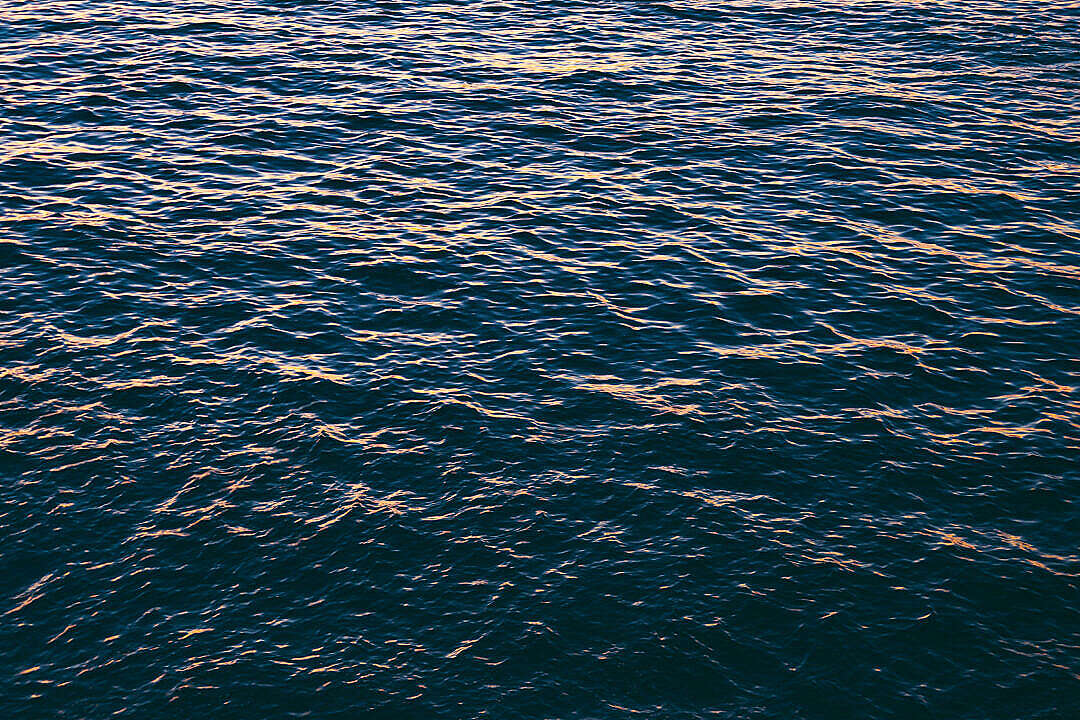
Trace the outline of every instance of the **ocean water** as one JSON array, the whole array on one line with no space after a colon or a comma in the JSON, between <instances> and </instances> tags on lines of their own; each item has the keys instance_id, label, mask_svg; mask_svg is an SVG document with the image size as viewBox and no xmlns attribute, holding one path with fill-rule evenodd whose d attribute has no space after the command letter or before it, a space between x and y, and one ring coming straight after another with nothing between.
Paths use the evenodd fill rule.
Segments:
<instances>
[{"instance_id":1,"label":"ocean water","mask_svg":"<svg viewBox=\"0 0 1080 720\"><path fill-rule=\"evenodd\" d=\"M0 715L6 718L407 718L1066 719L1080 716L1080 7L1075 2L559 1L358 2L2 0L0 11Z\"/></svg>"}]
</instances>

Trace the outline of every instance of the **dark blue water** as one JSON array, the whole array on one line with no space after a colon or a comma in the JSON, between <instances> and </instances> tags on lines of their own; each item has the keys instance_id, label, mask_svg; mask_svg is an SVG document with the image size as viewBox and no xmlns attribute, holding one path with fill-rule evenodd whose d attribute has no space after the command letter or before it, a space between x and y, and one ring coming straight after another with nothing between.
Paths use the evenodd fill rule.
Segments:
<instances>
[{"instance_id":1,"label":"dark blue water","mask_svg":"<svg viewBox=\"0 0 1080 720\"><path fill-rule=\"evenodd\" d=\"M12 2L0 2L0 541L0 716L14 718L453 718L1066 719L1080 716L1080 7L1068 2L637 2L629 0L498 2Z\"/></svg>"}]
</instances>

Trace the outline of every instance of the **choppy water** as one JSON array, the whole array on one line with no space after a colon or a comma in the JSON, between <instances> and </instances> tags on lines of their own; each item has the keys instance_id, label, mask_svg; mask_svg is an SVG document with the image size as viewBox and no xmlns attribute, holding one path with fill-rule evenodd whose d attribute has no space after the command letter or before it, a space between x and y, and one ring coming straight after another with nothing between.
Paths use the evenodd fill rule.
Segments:
<instances>
[{"instance_id":1,"label":"choppy water","mask_svg":"<svg viewBox=\"0 0 1080 720\"><path fill-rule=\"evenodd\" d=\"M0 3L0 92L4 113L0 168L0 705L3 717L44 718L1069 718L1080 705L1080 195L1080 9L1074 3L924 2L236 2L7 2Z\"/></svg>"}]
</instances>

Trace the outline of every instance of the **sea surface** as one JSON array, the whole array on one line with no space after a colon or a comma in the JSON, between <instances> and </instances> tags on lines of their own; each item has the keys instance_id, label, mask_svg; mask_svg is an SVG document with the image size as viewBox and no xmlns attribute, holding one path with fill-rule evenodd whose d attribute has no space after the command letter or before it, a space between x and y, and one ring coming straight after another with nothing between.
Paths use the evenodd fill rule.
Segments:
<instances>
[{"instance_id":1,"label":"sea surface","mask_svg":"<svg viewBox=\"0 0 1080 720\"><path fill-rule=\"evenodd\" d=\"M16 719L410 719L1069 720L1080 717L1080 8L1076 2L566 0L423 2L0 0L0 717Z\"/></svg>"}]
</instances>

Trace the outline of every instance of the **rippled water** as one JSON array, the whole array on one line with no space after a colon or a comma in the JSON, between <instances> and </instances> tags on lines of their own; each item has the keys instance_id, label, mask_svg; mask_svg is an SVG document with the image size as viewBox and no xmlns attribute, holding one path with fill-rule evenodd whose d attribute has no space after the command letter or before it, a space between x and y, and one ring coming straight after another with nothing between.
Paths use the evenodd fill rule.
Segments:
<instances>
[{"instance_id":1,"label":"rippled water","mask_svg":"<svg viewBox=\"0 0 1080 720\"><path fill-rule=\"evenodd\" d=\"M5 2L0 5L0 93L5 111L0 159L0 710L6 718L81 718L1070 718L1080 705L1080 6L1059 2L513 2Z\"/></svg>"}]
</instances>

